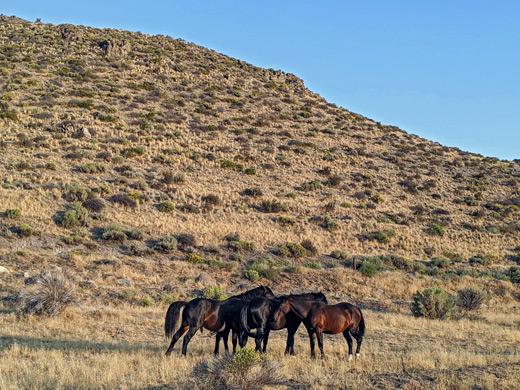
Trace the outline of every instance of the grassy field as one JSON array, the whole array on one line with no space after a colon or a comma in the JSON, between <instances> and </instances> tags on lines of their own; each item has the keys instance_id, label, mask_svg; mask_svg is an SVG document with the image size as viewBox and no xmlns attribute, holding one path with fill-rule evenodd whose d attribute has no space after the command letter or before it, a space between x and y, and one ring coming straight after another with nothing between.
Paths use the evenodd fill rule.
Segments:
<instances>
[{"instance_id":1,"label":"grassy field","mask_svg":"<svg viewBox=\"0 0 520 390\"><path fill-rule=\"evenodd\" d=\"M518 374L520 367L520 315L516 308L516 313L498 314L499 308L488 307L479 318L444 321L415 318L410 315L364 309L367 331L360 358L347 363L347 346L341 335L325 337L326 360L310 359L308 339L303 328L298 331L295 344L296 357L283 356L286 332L272 332L267 355L281 364L281 372L289 381L289 387L320 389L343 388L361 389L370 388L405 388L464 389L468 388L503 389L518 389ZM0 312L0 389L183 389L196 387L192 373L194 364L212 355L214 340L207 332L195 336L189 346L187 358L182 358L178 344L170 357L163 356L168 343L164 338L162 325L166 307L142 308L133 306L115 307L86 307L71 308L61 316L53 318L20 317L6 308Z\"/></svg>"}]
</instances>

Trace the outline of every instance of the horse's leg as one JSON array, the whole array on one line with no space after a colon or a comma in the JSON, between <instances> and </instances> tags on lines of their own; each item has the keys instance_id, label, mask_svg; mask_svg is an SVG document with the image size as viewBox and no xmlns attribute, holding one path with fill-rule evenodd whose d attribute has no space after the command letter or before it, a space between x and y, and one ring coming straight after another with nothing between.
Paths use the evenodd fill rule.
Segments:
<instances>
[{"instance_id":1,"label":"horse's leg","mask_svg":"<svg viewBox=\"0 0 520 390\"><path fill-rule=\"evenodd\" d=\"M314 330L310 328L307 328L308 333L310 342L311 356L311 358L315 358L315 340L316 334Z\"/></svg>"},{"instance_id":2,"label":"horse's leg","mask_svg":"<svg viewBox=\"0 0 520 390\"><path fill-rule=\"evenodd\" d=\"M268 343L270 331L271 330L267 328L265 331L263 338L263 353L266 353L266 348Z\"/></svg>"},{"instance_id":3,"label":"horse's leg","mask_svg":"<svg viewBox=\"0 0 520 390\"><path fill-rule=\"evenodd\" d=\"M219 355L219 351L220 341L222 337L221 333L219 332L217 332L216 337L214 352L214 355Z\"/></svg>"},{"instance_id":4,"label":"horse's leg","mask_svg":"<svg viewBox=\"0 0 520 390\"><path fill-rule=\"evenodd\" d=\"M236 353L236 349L238 340L238 335L236 331L234 329L232 332L232 340L233 354L235 354Z\"/></svg>"},{"instance_id":5,"label":"horse's leg","mask_svg":"<svg viewBox=\"0 0 520 390\"><path fill-rule=\"evenodd\" d=\"M187 350L187 346L189 342L194 335L199 329L199 327L190 327L188 331L184 337L183 341L182 352L183 355L186 356Z\"/></svg>"},{"instance_id":6,"label":"horse's leg","mask_svg":"<svg viewBox=\"0 0 520 390\"><path fill-rule=\"evenodd\" d=\"M360 355L360 348L363 340L363 336L355 335L357 334L353 333L354 338L355 338L357 343L356 350L356 357L359 357Z\"/></svg>"},{"instance_id":7,"label":"horse's leg","mask_svg":"<svg viewBox=\"0 0 520 390\"><path fill-rule=\"evenodd\" d=\"M352 352L353 344L353 342L352 338L348 329L346 329L343 333L348 345L348 361L351 361L353 357ZM359 344L358 345L359 347Z\"/></svg>"},{"instance_id":8,"label":"horse's leg","mask_svg":"<svg viewBox=\"0 0 520 390\"><path fill-rule=\"evenodd\" d=\"M256 328L255 343L255 351L261 352L261 345L264 334L264 330L263 327L258 327L260 328Z\"/></svg>"},{"instance_id":9,"label":"horse's leg","mask_svg":"<svg viewBox=\"0 0 520 390\"><path fill-rule=\"evenodd\" d=\"M325 357L324 351L323 348L323 333L320 327L317 327L316 330L316 334L318 342L318 344L321 354L321 358L324 359Z\"/></svg>"},{"instance_id":10,"label":"horse's leg","mask_svg":"<svg viewBox=\"0 0 520 390\"><path fill-rule=\"evenodd\" d=\"M290 355L294 355L294 337L298 327L289 327L287 328L288 332L286 346L285 355L290 354Z\"/></svg>"},{"instance_id":11,"label":"horse's leg","mask_svg":"<svg viewBox=\"0 0 520 390\"><path fill-rule=\"evenodd\" d=\"M180 328L179 329L174 335L172 338L171 342L166 352L166 356L170 355L176 343L183 334L189 329L189 325L186 323L182 323Z\"/></svg>"},{"instance_id":12,"label":"horse's leg","mask_svg":"<svg viewBox=\"0 0 520 390\"><path fill-rule=\"evenodd\" d=\"M223 344L224 344L225 354L229 355L228 341L230 329L229 328L225 328L224 331L221 332L222 336Z\"/></svg>"}]
</instances>

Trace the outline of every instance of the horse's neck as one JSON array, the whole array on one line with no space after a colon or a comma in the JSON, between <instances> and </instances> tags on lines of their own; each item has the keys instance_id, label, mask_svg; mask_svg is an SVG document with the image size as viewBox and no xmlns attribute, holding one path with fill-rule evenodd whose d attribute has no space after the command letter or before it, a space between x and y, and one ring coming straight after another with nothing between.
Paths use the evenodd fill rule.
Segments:
<instances>
[{"instance_id":1,"label":"horse's neck","mask_svg":"<svg viewBox=\"0 0 520 390\"><path fill-rule=\"evenodd\" d=\"M311 308L312 304L312 301L307 301L301 302L297 300L291 300L290 303L291 308L294 313L299 317L303 319L307 317L308 313Z\"/></svg>"}]
</instances>

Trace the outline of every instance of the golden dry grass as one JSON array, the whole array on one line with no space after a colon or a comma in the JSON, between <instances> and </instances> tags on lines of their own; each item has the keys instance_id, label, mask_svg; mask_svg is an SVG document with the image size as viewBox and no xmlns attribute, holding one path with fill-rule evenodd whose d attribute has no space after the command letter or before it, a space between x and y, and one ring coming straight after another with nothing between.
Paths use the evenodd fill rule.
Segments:
<instances>
[{"instance_id":1,"label":"golden dry grass","mask_svg":"<svg viewBox=\"0 0 520 390\"><path fill-rule=\"evenodd\" d=\"M421 386L438 389L469 388L479 384L485 388L517 388L517 371L520 366L520 314L508 315L508 324L494 317L492 309L483 318L474 320L436 321L414 318L409 315L365 310L367 329L361 358L347 363L347 346L341 335L325 337L326 360L310 360L308 339L303 329L298 330L296 341L296 357L283 357L286 331L270 333L269 356L283 364L283 374L294 384L315 389L345 388L414 388ZM30 317L19 318L6 310L2 311L0 318L2 333L0 340L0 389L84 389L95 388L118 389L142 389L146 388L183 389L192 385L191 373L195 362L211 355L214 341L207 333L197 334L190 344L187 358L180 357L179 344L170 358L163 355L168 343L164 339L162 329L165 307L149 308L128 306L119 308L101 307L83 307L69 310L61 317L49 319Z\"/></svg>"}]
</instances>

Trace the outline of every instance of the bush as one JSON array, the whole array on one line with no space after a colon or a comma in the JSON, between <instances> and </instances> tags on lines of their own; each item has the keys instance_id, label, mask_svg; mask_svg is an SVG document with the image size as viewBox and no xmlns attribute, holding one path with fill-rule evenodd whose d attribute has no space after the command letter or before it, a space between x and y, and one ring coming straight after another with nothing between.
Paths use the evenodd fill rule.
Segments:
<instances>
[{"instance_id":1,"label":"bush","mask_svg":"<svg viewBox=\"0 0 520 390\"><path fill-rule=\"evenodd\" d=\"M377 274L378 272L377 266L368 261L363 261L361 266L360 269L361 274L366 277L371 277Z\"/></svg>"},{"instance_id":2,"label":"bush","mask_svg":"<svg viewBox=\"0 0 520 390\"><path fill-rule=\"evenodd\" d=\"M78 184L71 184L66 186L64 194L65 199L70 202L82 202L93 197L92 196L91 190Z\"/></svg>"},{"instance_id":3,"label":"bush","mask_svg":"<svg viewBox=\"0 0 520 390\"><path fill-rule=\"evenodd\" d=\"M62 217L60 223L62 227L69 228L79 227L80 226L85 227L89 227L92 223L92 217L90 217L87 209L82 206L78 205L65 212Z\"/></svg>"},{"instance_id":4,"label":"bush","mask_svg":"<svg viewBox=\"0 0 520 390\"><path fill-rule=\"evenodd\" d=\"M520 267L511 267L510 270L510 278L512 283L520 284Z\"/></svg>"},{"instance_id":5,"label":"bush","mask_svg":"<svg viewBox=\"0 0 520 390\"><path fill-rule=\"evenodd\" d=\"M277 250L277 254L280 256L288 257L301 258L306 256L307 254L307 250L301 244L288 242L281 247Z\"/></svg>"},{"instance_id":6,"label":"bush","mask_svg":"<svg viewBox=\"0 0 520 390\"><path fill-rule=\"evenodd\" d=\"M146 307L153 306L155 303L153 299L150 296L146 295L140 300L139 304L144 307Z\"/></svg>"},{"instance_id":7,"label":"bush","mask_svg":"<svg viewBox=\"0 0 520 390\"><path fill-rule=\"evenodd\" d=\"M168 253L177 249L178 243L177 239L173 236L169 235L162 237L155 246L154 249L167 253Z\"/></svg>"},{"instance_id":8,"label":"bush","mask_svg":"<svg viewBox=\"0 0 520 390\"><path fill-rule=\"evenodd\" d=\"M346 251L342 250L335 250L329 255L332 257L336 259L346 260L348 257L348 255Z\"/></svg>"},{"instance_id":9,"label":"bush","mask_svg":"<svg viewBox=\"0 0 520 390\"><path fill-rule=\"evenodd\" d=\"M36 230L32 227L26 224L21 224L18 228L18 232L20 236L24 237L28 237L34 235L35 231Z\"/></svg>"},{"instance_id":10,"label":"bush","mask_svg":"<svg viewBox=\"0 0 520 390\"><path fill-rule=\"evenodd\" d=\"M134 208L138 205L137 204L136 200L132 199L127 193L122 193L114 195L110 198L111 202L119 204L128 207Z\"/></svg>"},{"instance_id":11,"label":"bush","mask_svg":"<svg viewBox=\"0 0 520 390\"><path fill-rule=\"evenodd\" d=\"M282 211L287 211L288 209L287 205L281 203L276 200L263 200L260 205L259 208L260 211L266 213L274 213Z\"/></svg>"},{"instance_id":12,"label":"bush","mask_svg":"<svg viewBox=\"0 0 520 390\"><path fill-rule=\"evenodd\" d=\"M104 200L99 198L94 198L96 199L89 199L83 202L82 205L83 207L92 212L99 213L103 211L106 206Z\"/></svg>"},{"instance_id":13,"label":"bush","mask_svg":"<svg viewBox=\"0 0 520 390\"><path fill-rule=\"evenodd\" d=\"M175 208L174 204L170 201L165 201L161 203L160 203L158 207L159 211L166 213L174 212L172 211L175 210Z\"/></svg>"},{"instance_id":14,"label":"bush","mask_svg":"<svg viewBox=\"0 0 520 390\"><path fill-rule=\"evenodd\" d=\"M305 248L307 252L307 255L312 256L316 256L320 253L319 252L317 248L313 243L312 241L308 240L304 240L303 242L302 240L301 246Z\"/></svg>"},{"instance_id":15,"label":"bush","mask_svg":"<svg viewBox=\"0 0 520 390\"><path fill-rule=\"evenodd\" d=\"M201 388L210 390L237 389L260 390L275 387L288 385L287 381L281 373L281 368L278 363L269 359L257 352L252 348L242 348L233 355L226 354L222 357L210 358L201 360L195 367L192 375L196 380L197 385Z\"/></svg>"},{"instance_id":16,"label":"bush","mask_svg":"<svg viewBox=\"0 0 520 390\"><path fill-rule=\"evenodd\" d=\"M203 291L203 295L205 298L221 300L227 298L222 289L220 286L207 286Z\"/></svg>"},{"instance_id":17,"label":"bush","mask_svg":"<svg viewBox=\"0 0 520 390\"><path fill-rule=\"evenodd\" d=\"M389 230L381 231L377 231L370 234L371 238L380 242L381 243L388 243L392 240L390 239L396 235L396 234L395 230L391 229Z\"/></svg>"},{"instance_id":18,"label":"bush","mask_svg":"<svg viewBox=\"0 0 520 390\"><path fill-rule=\"evenodd\" d=\"M319 263L313 262L307 262L305 265L306 268L315 269L321 269L322 267Z\"/></svg>"},{"instance_id":19,"label":"bush","mask_svg":"<svg viewBox=\"0 0 520 390\"><path fill-rule=\"evenodd\" d=\"M108 228L106 228L101 237L105 240L121 242L124 242L127 238L127 233L128 229L116 223L111 223Z\"/></svg>"},{"instance_id":20,"label":"bush","mask_svg":"<svg viewBox=\"0 0 520 390\"><path fill-rule=\"evenodd\" d=\"M456 313L455 300L440 287L436 287L434 288L429 288L421 292L416 293L413 298L414 301L411 308L413 315L417 317L424 317L432 319L449 319Z\"/></svg>"},{"instance_id":21,"label":"bush","mask_svg":"<svg viewBox=\"0 0 520 390\"><path fill-rule=\"evenodd\" d=\"M21 212L20 209L7 209L5 213L5 217L8 219L17 219L21 216Z\"/></svg>"},{"instance_id":22,"label":"bush","mask_svg":"<svg viewBox=\"0 0 520 390\"><path fill-rule=\"evenodd\" d=\"M100 163L90 163L78 167L79 171L83 173L87 173L91 174L96 173L102 173L106 171L106 167L104 164Z\"/></svg>"},{"instance_id":23,"label":"bush","mask_svg":"<svg viewBox=\"0 0 520 390\"><path fill-rule=\"evenodd\" d=\"M436 257L431 260L432 265L436 267L442 268L446 268L450 265L450 261L448 259L441 257Z\"/></svg>"},{"instance_id":24,"label":"bush","mask_svg":"<svg viewBox=\"0 0 520 390\"><path fill-rule=\"evenodd\" d=\"M252 282L253 282L257 281L260 277L259 273L255 270L246 270L244 273L244 277Z\"/></svg>"},{"instance_id":25,"label":"bush","mask_svg":"<svg viewBox=\"0 0 520 390\"><path fill-rule=\"evenodd\" d=\"M437 224L431 224L426 230L428 234L434 235L441 236L441 237L445 235L445 229L441 226Z\"/></svg>"},{"instance_id":26,"label":"bush","mask_svg":"<svg viewBox=\"0 0 520 390\"><path fill-rule=\"evenodd\" d=\"M474 287L468 287L458 291L458 293L456 301L457 305L462 312L467 313L473 311L478 311L484 302L489 301L489 295L487 291Z\"/></svg>"},{"instance_id":27,"label":"bush","mask_svg":"<svg viewBox=\"0 0 520 390\"><path fill-rule=\"evenodd\" d=\"M67 275L58 270L54 270L45 272L38 277L35 284L21 292L20 297L24 305L23 311L27 313L32 313L42 315L54 316L58 314L66 307L76 303L75 292L75 287Z\"/></svg>"}]
</instances>

